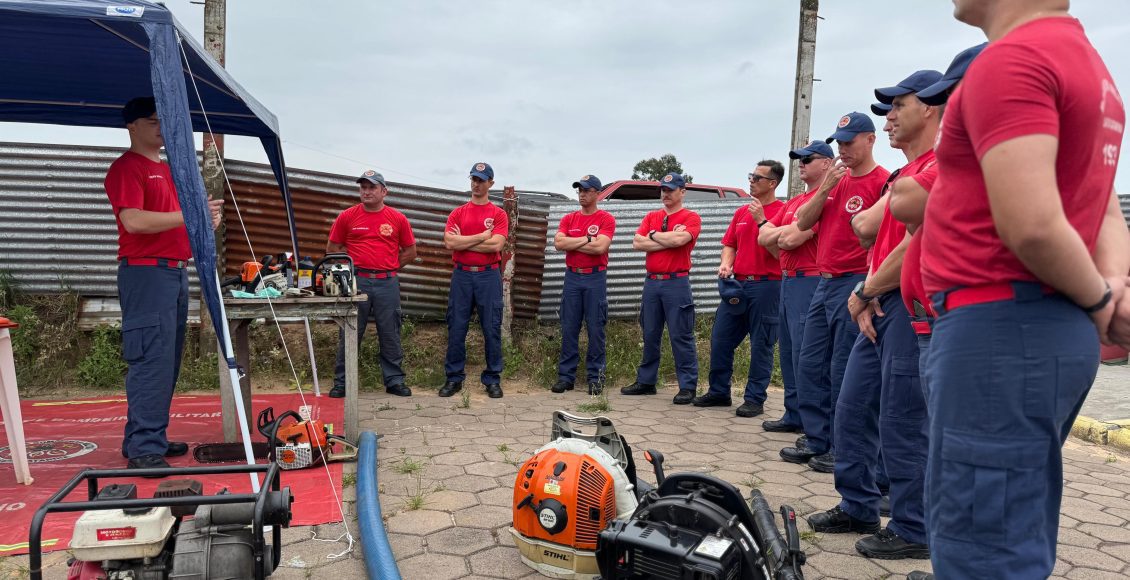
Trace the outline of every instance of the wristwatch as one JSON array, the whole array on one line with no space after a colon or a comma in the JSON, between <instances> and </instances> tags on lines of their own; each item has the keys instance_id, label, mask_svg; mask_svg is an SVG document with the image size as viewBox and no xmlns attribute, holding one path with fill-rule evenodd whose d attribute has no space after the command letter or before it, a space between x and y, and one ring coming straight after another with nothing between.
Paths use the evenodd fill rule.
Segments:
<instances>
[{"instance_id":1,"label":"wristwatch","mask_svg":"<svg viewBox=\"0 0 1130 580\"><path fill-rule=\"evenodd\" d=\"M588 234L587 237L587 243L591 243L593 240L593 236L590 234Z\"/></svg>"},{"instance_id":2,"label":"wristwatch","mask_svg":"<svg viewBox=\"0 0 1130 580\"><path fill-rule=\"evenodd\" d=\"M759 228L764 226L764 225L770 221L767 219L768 218L764 219L756 225L759 227Z\"/></svg>"},{"instance_id":3,"label":"wristwatch","mask_svg":"<svg viewBox=\"0 0 1130 580\"><path fill-rule=\"evenodd\" d=\"M656 232L656 230L652 229L654 230L650 230L648 234L648 238L654 241L654 237L653 237Z\"/></svg>"},{"instance_id":4,"label":"wristwatch","mask_svg":"<svg viewBox=\"0 0 1130 580\"><path fill-rule=\"evenodd\" d=\"M860 281L854 288L852 292L857 298L866 303L872 301L875 297L870 297L865 295L864 291L865 285L865 281Z\"/></svg>"}]
</instances>

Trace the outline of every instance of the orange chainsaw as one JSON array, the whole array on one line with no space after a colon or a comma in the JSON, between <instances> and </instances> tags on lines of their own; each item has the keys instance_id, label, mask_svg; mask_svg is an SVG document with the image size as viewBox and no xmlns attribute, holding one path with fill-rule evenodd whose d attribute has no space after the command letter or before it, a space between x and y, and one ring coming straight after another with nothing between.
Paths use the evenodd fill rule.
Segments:
<instances>
[{"instance_id":1,"label":"orange chainsaw","mask_svg":"<svg viewBox=\"0 0 1130 580\"><path fill-rule=\"evenodd\" d=\"M268 407L258 414L257 429L267 439L270 450L268 457L278 463L281 468L287 470L300 469L331 462L357 459L358 447L343 437L335 434L320 420L305 420L293 410L287 410L276 419L272 408ZM293 418L293 422L284 424L284 419Z\"/></svg>"}]
</instances>

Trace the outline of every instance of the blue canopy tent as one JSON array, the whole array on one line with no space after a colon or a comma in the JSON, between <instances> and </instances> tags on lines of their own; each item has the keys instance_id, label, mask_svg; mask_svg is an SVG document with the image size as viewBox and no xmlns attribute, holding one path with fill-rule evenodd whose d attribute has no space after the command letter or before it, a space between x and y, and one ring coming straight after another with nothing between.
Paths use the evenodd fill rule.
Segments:
<instances>
[{"instance_id":1,"label":"blue canopy tent","mask_svg":"<svg viewBox=\"0 0 1130 580\"><path fill-rule=\"evenodd\" d=\"M0 121L122 128L121 108L132 97L154 95L168 159L184 216L204 299L230 370L236 401L240 401L238 373L232 350L216 270L216 251L202 176L197 162L193 132L260 137L286 205L292 246L297 256L297 236L276 117L252 97L194 41L165 6L142 0L0 0ZM243 406L236 404L248 462L254 463ZM258 492L258 481L252 475L253 486Z\"/></svg>"}]
</instances>

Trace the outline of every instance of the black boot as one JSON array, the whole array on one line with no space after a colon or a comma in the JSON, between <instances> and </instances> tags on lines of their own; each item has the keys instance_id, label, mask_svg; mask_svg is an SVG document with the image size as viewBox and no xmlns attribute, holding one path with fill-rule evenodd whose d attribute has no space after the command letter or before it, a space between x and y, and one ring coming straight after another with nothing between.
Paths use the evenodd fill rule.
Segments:
<instances>
[{"instance_id":1,"label":"black boot","mask_svg":"<svg viewBox=\"0 0 1130 580\"><path fill-rule=\"evenodd\" d=\"M905 559L929 559L930 551L926 544L911 543L900 537L888 528L884 528L873 535L861 539L855 543L856 551L869 558L888 560Z\"/></svg>"},{"instance_id":2,"label":"black boot","mask_svg":"<svg viewBox=\"0 0 1130 580\"><path fill-rule=\"evenodd\" d=\"M551 391L558 394L574 390L575 384L571 382L563 380L558 380L555 385L551 389Z\"/></svg>"},{"instance_id":3,"label":"black boot","mask_svg":"<svg viewBox=\"0 0 1130 580\"><path fill-rule=\"evenodd\" d=\"M441 397L449 397L463 389L463 381L447 381L439 391L438 395Z\"/></svg>"},{"instance_id":4,"label":"black boot","mask_svg":"<svg viewBox=\"0 0 1130 580\"><path fill-rule=\"evenodd\" d=\"M880 531L880 521L866 522L855 518L844 512L838 506L824 512L815 513L807 518L810 526L813 531L821 533L844 533L851 532L873 534Z\"/></svg>"},{"instance_id":5,"label":"black boot","mask_svg":"<svg viewBox=\"0 0 1130 580\"><path fill-rule=\"evenodd\" d=\"M621 388L621 394L630 396L639 395L653 395L658 394L654 385L650 385L633 382L631 385Z\"/></svg>"}]
</instances>

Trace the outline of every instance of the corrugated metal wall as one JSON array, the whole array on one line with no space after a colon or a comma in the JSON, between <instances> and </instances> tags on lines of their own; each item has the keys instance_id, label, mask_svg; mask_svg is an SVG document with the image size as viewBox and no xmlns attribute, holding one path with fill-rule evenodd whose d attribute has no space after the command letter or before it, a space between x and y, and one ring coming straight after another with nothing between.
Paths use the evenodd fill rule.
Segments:
<instances>
[{"instance_id":1,"label":"corrugated metal wall","mask_svg":"<svg viewBox=\"0 0 1130 580\"><path fill-rule=\"evenodd\" d=\"M0 143L0 218L4 232L0 239L0 267L10 271L24 291L36 293L56 292L67 286L86 296L116 296L116 226L101 183L110 164L121 154L122 148L80 147ZM443 248L442 235L448 213L469 199L468 193L391 183L388 203L406 214L418 240L419 262L405 268L401 282L405 313L416 318L442 318L446 305L451 265L450 252ZM282 201L269 166L229 160L225 165L256 253L260 256L291 250ZM355 177L288 169L299 235L300 253L322 256L331 223L341 210L358 202ZM516 266L512 294L516 317L535 318L540 295L547 206L545 196L532 194L523 199L520 192ZM229 193L226 214L225 258L228 275L234 275L251 254ZM190 277L195 290L195 272Z\"/></svg>"},{"instance_id":2,"label":"corrugated metal wall","mask_svg":"<svg viewBox=\"0 0 1130 580\"><path fill-rule=\"evenodd\" d=\"M610 318L634 318L638 314L645 273L644 264L645 254L632 248L633 235L646 214L659 208L658 202L621 201L600 203L600 208L612 214L617 220L617 230L610 250L607 286ZM685 203L686 207L700 214L702 221L702 230L691 255L692 260L691 281L697 312L712 314L718 303L717 282L717 269L721 252L721 239L737 208L748 202L740 199L725 199L714 201L695 201ZM539 319L545 321L559 320L560 297L564 281L565 255L554 248L553 239L560 221L565 214L579 209L576 202L551 204L549 210L544 280Z\"/></svg>"}]
</instances>

